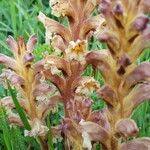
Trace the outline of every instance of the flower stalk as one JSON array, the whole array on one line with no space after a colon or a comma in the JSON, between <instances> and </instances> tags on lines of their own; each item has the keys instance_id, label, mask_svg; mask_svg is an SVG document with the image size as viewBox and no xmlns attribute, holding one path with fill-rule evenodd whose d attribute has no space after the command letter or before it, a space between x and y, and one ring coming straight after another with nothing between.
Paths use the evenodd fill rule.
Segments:
<instances>
[{"instance_id":1,"label":"flower stalk","mask_svg":"<svg viewBox=\"0 0 150 150\"><path fill-rule=\"evenodd\" d=\"M1 81L6 87L7 89L7 84L5 83L8 83L8 89L10 90L12 97L3 98L1 102L1 105L5 107L8 115L8 119L10 123L10 124L14 125L23 126L23 124L26 129L25 128L24 134L25 136L38 137L41 147L41 149L45 150L48 149L47 144L47 135L48 129L45 122L45 118L47 114L48 111L54 107L57 102L52 100L53 96L47 94L53 91L50 86L50 85L45 82L42 81L42 75L38 70L37 64L33 64L34 57L33 54L34 47L37 41L37 39L35 35L31 35L26 45L23 38L19 38L16 42L13 37L9 36L7 40L7 42L12 51L14 58L12 58L2 54L0 56L0 62L6 66L7 67L3 72L1 75ZM17 94L17 98L16 95L13 95L14 91L11 86L13 86L16 90ZM18 114L16 114L11 110L15 108L18 112ZM26 112L26 116L22 114L25 114L22 112ZM44 96L44 101L43 99Z\"/></svg>"},{"instance_id":2,"label":"flower stalk","mask_svg":"<svg viewBox=\"0 0 150 150\"><path fill-rule=\"evenodd\" d=\"M65 26L49 18L40 11L38 19L44 26L46 30L46 43L53 47L55 53L49 54L45 54L43 59L37 63L33 63L34 57L32 52L37 39L34 35L30 37L26 45L22 37L17 42L10 36L7 41L14 55L14 59L2 54L0 56L0 63L5 64L9 69L4 70L1 76L2 83L5 83L3 79L7 78L17 89L19 102L26 113L32 130L25 130L25 136L39 137L41 145L41 149L48 150L47 135L48 130L45 120L49 111L59 103L63 103L64 109L64 116L60 125L56 127L52 127L52 132L53 138L64 137L64 146L66 150L74 149L79 150L85 149L92 150L95 143L100 143L103 150L131 150L138 149L147 150L150 146L150 138L136 138L139 131L137 124L132 118L132 114L136 107L146 100L150 99L150 62L145 62L138 65L137 60L146 48L149 48L150 34L150 30L149 19L146 14L150 9L149 0L136 0L132 1L128 0L125 1L121 0L65 0L51 0L50 5L52 9L52 14L58 17L62 16L68 18L68 25ZM105 84L102 86L92 77L82 75L89 65L92 65L94 71L99 70L104 78ZM106 107L101 110L92 111L93 101L89 95L95 91L102 100L106 102ZM100 50L88 50L89 39L94 35L98 40L107 44L107 48ZM15 107L11 102L11 98L8 98L7 103L2 100L2 105L10 110ZM18 117L12 115L9 123L16 123L22 125ZM93 11L98 8L99 14L92 15ZM53 96L54 91L56 92Z\"/></svg>"}]
</instances>

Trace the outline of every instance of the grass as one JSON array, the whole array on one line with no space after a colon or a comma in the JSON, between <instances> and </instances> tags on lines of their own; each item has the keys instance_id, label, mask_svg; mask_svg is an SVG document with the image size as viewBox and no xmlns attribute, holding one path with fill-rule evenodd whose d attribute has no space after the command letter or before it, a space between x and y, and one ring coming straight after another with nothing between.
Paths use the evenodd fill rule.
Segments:
<instances>
[{"instance_id":1,"label":"grass","mask_svg":"<svg viewBox=\"0 0 150 150\"><path fill-rule=\"evenodd\" d=\"M11 53L5 42L8 36L11 35L17 38L22 35L26 40L30 35L34 33L38 36L39 42L36 49L34 53L37 60L41 59L43 51L50 51L47 45L40 43L44 43L44 27L37 20L37 16L39 11L43 12L52 18L54 18L50 13L50 9L47 0L6 0L0 0L0 53L4 53L10 55ZM23 135L23 130L16 127L10 127L7 120L5 110L2 108L0 108L0 150L26 150L30 147L36 150L39 150L39 146L37 142L32 138L27 137L26 139ZM134 112L133 117L136 121L140 129L139 136L150 136L150 102L145 102L138 107ZM90 95L94 101L93 109L95 110L104 107L105 103L97 98L96 94ZM14 97L14 101L18 107L20 107L18 104L14 94L10 87L8 92L0 86L0 96L1 98L9 94ZM56 113L50 118L52 118L50 122L48 118L48 125L50 129L52 124L56 124L60 121L61 115ZM89 44L90 49L97 49L97 48L101 49L105 47L105 45L98 42L94 39L92 39L90 45ZM150 52L148 48L144 53L138 61L138 63L145 61L150 61ZM95 76L95 77L102 85L104 81L99 72L98 71ZM93 72L91 66L85 71L85 75L93 76ZM49 146L52 150L54 149L51 142L51 132L49 132ZM57 150L63 150L62 145L60 142L57 146ZM29 128L28 124L25 119L25 123L28 129ZM22 118L26 118L23 112L19 113L25 117ZM98 146L96 146L96 150L98 150L101 148ZM51 115L50 113L49 119Z\"/></svg>"},{"instance_id":2,"label":"grass","mask_svg":"<svg viewBox=\"0 0 150 150\"><path fill-rule=\"evenodd\" d=\"M24 39L28 39L29 36L34 33L38 36L39 42L40 43L42 42L43 44L44 34L44 27L38 22L37 18L38 12L42 10L44 13L48 14L49 10L48 4L44 3L43 5L42 0L35 1L33 0L9 0L1 0L0 3L0 47L0 52L3 52L7 54L10 53L5 41L7 39L8 35L11 35L17 38L20 36L22 36L26 38Z\"/></svg>"}]
</instances>

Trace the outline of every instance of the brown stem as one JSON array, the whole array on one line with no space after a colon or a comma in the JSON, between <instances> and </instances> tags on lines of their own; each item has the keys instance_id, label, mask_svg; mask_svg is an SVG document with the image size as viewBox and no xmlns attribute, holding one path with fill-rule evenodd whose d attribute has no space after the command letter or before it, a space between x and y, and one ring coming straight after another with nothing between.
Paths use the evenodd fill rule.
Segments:
<instances>
[{"instance_id":1,"label":"brown stem","mask_svg":"<svg viewBox=\"0 0 150 150\"><path fill-rule=\"evenodd\" d=\"M40 149L43 150L48 150L48 146L46 141L41 137L38 137L38 140L40 145Z\"/></svg>"}]
</instances>

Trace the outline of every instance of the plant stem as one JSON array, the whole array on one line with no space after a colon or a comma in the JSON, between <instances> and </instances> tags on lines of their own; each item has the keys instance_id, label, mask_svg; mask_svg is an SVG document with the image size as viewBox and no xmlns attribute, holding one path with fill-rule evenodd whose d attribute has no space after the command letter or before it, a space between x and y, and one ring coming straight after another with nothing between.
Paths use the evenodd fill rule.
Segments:
<instances>
[{"instance_id":1,"label":"plant stem","mask_svg":"<svg viewBox=\"0 0 150 150\"><path fill-rule=\"evenodd\" d=\"M37 139L40 145L40 149L43 150L48 150L48 145L47 144L42 137L38 137L38 139Z\"/></svg>"}]
</instances>

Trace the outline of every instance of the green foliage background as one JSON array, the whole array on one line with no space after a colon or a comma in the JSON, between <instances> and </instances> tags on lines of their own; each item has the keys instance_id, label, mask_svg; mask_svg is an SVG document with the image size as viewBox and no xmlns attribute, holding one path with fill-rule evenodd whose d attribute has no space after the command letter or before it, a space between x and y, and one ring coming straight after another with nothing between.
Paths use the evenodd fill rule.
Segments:
<instances>
[{"instance_id":1,"label":"green foliage background","mask_svg":"<svg viewBox=\"0 0 150 150\"><path fill-rule=\"evenodd\" d=\"M20 36L22 36L27 40L30 35L34 33L38 36L38 43L34 53L37 60L41 59L42 53L45 51L49 51L51 50L48 46L44 44L44 36L45 30L42 24L38 22L37 17L39 10L46 14L50 17L57 20L57 21L61 21L61 18L59 19L51 15L48 0L0 0L0 53L4 53L11 56L11 53L5 42L8 36L11 35L17 38ZM7 121L5 110L2 108L0 108L0 150L23 150L32 149L39 150L39 146L37 142L32 138L28 138L23 136L23 129L15 127L10 127ZM137 108L133 115L133 117L136 121L140 129L139 136L150 136L150 102L145 102ZM63 109L61 105L59 108L60 109L59 113L50 114L48 120L48 125L55 125L59 123L63 115ZM95 110L103 108L105 105L103 101L97 97L97 96L94 92L91 96L94 101L93 109ZM100 43L93 38L89 45L90 49L101 49L106 46ZM150 61L150 51L148 48L144 53L138 61L138 63L145 61ZM0 98L10 94L10 93L1 87L0 88ZM102 84L104 83L103 79L100 73L98 71L94 77ZM90 65L84 74L91 76L93 75ZM62 143L58 142L55 146L59 150L63 150ZM95 150L100 150L100 146L96 146ZM0 66L0 72L3 67L4 66Z\"/></svg>"}]
</instances>

